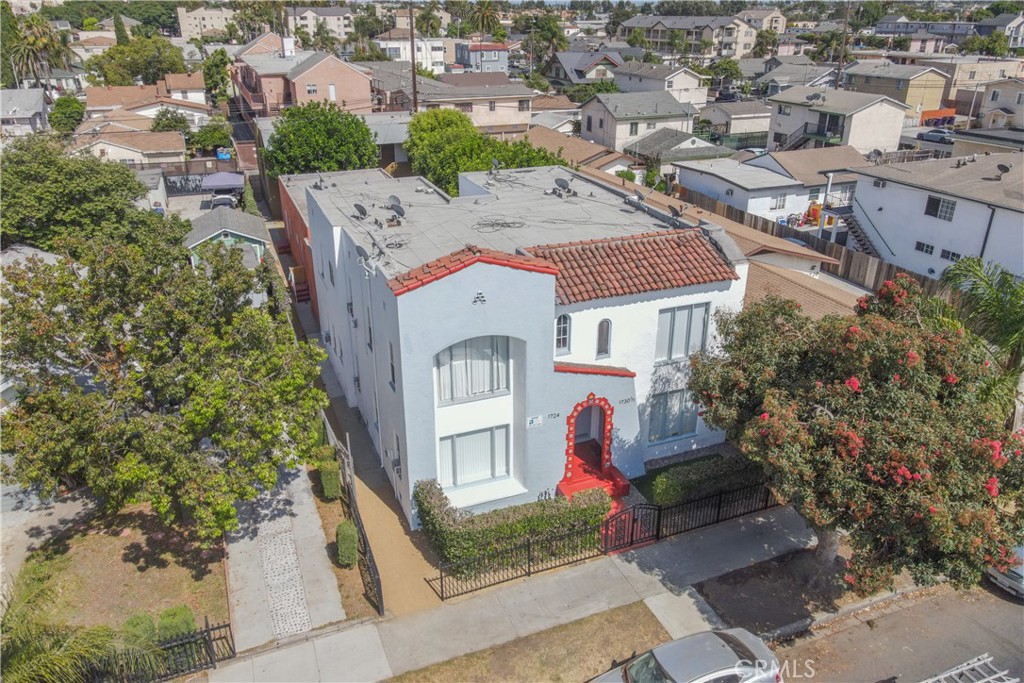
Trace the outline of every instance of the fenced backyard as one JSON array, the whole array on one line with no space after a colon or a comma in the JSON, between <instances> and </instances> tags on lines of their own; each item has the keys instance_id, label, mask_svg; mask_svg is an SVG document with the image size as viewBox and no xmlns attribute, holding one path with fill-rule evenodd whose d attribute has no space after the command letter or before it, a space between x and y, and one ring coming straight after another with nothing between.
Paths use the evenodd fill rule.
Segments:
<instances>
[{"instance_id":1,"label":"fenced backyard","mask_svg":"<svg viewBox=\"0 0 1024 683\"><path fill-rule=\"evenodd\" d=\"M441 563L439 575L428 581L443 601L491 586L610 553L617 552L778 506L775 496L765 483L753 485L667 506L637 504L613 514L599 524L581 528L562 534L528 540L524 543L483 553L456 563Z\"/></svg>"}]
</instances>

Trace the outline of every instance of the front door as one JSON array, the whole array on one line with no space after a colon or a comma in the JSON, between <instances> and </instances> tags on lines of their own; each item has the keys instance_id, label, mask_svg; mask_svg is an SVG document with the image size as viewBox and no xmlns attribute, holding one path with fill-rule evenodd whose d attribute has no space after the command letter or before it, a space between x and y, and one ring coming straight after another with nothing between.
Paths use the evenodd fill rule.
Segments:
<instances>
[{"instance_id":1,"label":"front door","mask_svg":"<svg viewBox=\"0 0 1024 683\"><path fill-rule=\"evenodd\" d=\"M575 442L580 443L595 439L600 445L603 428L603 412L599 406L589 406L580 412L576 419L575 428Z\"/></svg>"}]
</instances>

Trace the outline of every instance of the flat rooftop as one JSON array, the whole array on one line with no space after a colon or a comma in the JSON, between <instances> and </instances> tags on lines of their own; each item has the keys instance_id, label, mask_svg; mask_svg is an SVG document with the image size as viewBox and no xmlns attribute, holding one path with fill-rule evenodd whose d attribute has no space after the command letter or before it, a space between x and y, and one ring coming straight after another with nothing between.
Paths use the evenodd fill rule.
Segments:
<instances>
[{"instance_id":1,"label":"flat rooftop","mask_svg":"<svg viewBox=\"0 0 1024 683\"><path fill-rule=\"evenodd\" d=\"M684 169L714 176L741 188L749 190L791 187L803 183L767 169L739 162L730 158L689 161L674 162L674 166Z\"/></svg>"},{"instance_id":2,"label":"flat rooftop","mask_svg":"<svg viewBox=\"0 0 1024 683\"><path fill-rule=\"evenodd\" d=\"M499 171L494 176L486 172L463 173L460 179L460 197L450 198L421 177L393 178L378 169L321 174L290 175L282 179L286 190L306 216L306 190L334 225L342 227L389 279L471 245L511 254L530 246L636 235L672 228L669 216L652 207L648 213L626 202L627 191L619 192L564 167L552 166ZM389 227L391 196L399 198L405 213L400 225ZM570 194L555 195L556 179L569 182ZM357 204L365 209L367 216L360 219Z\"/></svg>"}]
</instances>

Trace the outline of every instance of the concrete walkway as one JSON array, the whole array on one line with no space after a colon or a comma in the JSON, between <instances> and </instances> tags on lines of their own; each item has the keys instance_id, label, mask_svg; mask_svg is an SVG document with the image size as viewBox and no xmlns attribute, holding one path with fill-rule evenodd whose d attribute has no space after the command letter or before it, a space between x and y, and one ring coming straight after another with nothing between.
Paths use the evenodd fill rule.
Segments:
<instances>
[{"instance_id":1,"label":"concrete walkway","mask_svg":"<svg viewBox=\"0 0 1024 683\"><path fill-rule=\"evenodd\" d=\"M317 636L292 645L237 661L209 673L209 681L355 681L378 680L507 642L642 599L674 639L722 624L689 585L814 543L814 535L791 508L779 508L735 520L613 557L602 557L574 567L546 573L493 588L410 615Z\"/></svg>"},{"instance_id":2,"label":"concrete walkway","mask_svg":"<svg viewBox=\"0 0 1024 683\"><path fill-rule=\"evenodd\" d=\"M6 485L0 488L0 538L2 542L2 567L3 583L8 583L17 575L29 554L43 545L46 541L93 516L96 509L95 501L84 492L78 492L47 501L42 500L32 491L12 485Z\"/></svg>"},{"instance_id":3,"label":"concrete walkway","mask_svg":"<svg viewBox=\"0 0 1024 683\"><path fill-rule=\"evenodd\" d=\"M231 622L237 651L243 651L291 635L307 632L346 619L327 550L327 541L323 532L307 474L304 469L281 471L276 489L264 493L255 501L239 505L240 529L229 535L227 547L227 579Z\"/></svg>"}]
</instances>

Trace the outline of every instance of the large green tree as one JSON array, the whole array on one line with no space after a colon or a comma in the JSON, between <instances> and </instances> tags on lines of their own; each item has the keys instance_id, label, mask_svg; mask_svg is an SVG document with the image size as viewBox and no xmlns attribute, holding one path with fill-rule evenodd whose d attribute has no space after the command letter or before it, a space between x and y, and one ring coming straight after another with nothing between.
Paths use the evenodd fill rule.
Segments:
<instances>
[{"instance_id":1,"label":"large green tree","mask_svg":"<svg viewBox=\"0 0 1024 683\"><path fill-rule=\"evenodd\" d=\"M282 175L320 171L334 171L373 167L377 165L378 151L374 135L361 117L343 110L333 102L316 101L300 106L285 109L275 125L264 157L268 174L275 178Z\"/></svg>"},{"instance_id":2,"label":"large green tree","mask_svg":"<svg viewBox=\"0 0 1024 683\"><path fill-rule=\"evenodd\" d=\"M117 86L132 85L137 78L146 84L151 85L162 79L169 73L181 73L186 70L182 50L163 37L137 38L125 44L115 45L102 54L91 57L85 65L96 75L95 79L106 85Z\"/></svg>"},{"instance_id":3,"label":"large green tree","mask_svg":"<svg viewBox=\"0 0 1024 683\"><path fill-rule=\"evenodd\" d=\"M900 276L860 302L859 315L812 320L800 314L797 304L770 297L737 313L716 315L721 348L693 359L689 388L702 405L705 423L727 431L748 457L762 464L780 498L792 504L817 531L822 569L831 568L838 548L837 530L847 531L853 551L844 579L856 590L867 592L890 584L897 573L906 568L919 583L928 583L943 575L958 588L976 583L988 567L1007 568L1024 532L1024 481L1023 435L1008 435L981 390L993 374L983 342L971 334L933 324L921 314L922 297L912 278Z\"/></svg>"},{"instance_id":4,"label":"large green tree","mask_svg":"<svg viewBox=\"0 0 1024 683\"><path fill-rule=\"evenodd\" d=\"M51 127L59 133L71 133L85 118L85 103L72 95L62 95L56 99L48 117Z\"/></svg>"},{"instance_id":5,"label":"large green tree","mask_svg":"<svg viewBox=\"0 0 1024 683\"><path fill-rule=\"evenodd\" d=\"M8 2L4 0L0 5L0 81L4 88L17 88L16 73L13 66L13 57L12 48L18 40L19 34L17 20Z\"/></svg>"},{"instance_id":6,"label":"large green tree","mask_svg":"<svg viewBox=\"0 0 1024 683\"><path fill-rule=\"evenodd\" d=\"M33 136L13 140L5 147L0 163L3 169L3 192L0 196L0 233L4 245L21 242L49 250L59 238L73 236L89 238L106 234L116 234L127 240L142 212L135 208L132 203L146 194L146 189L136 178L131 169L122 164L104 162L90 155L67 156L58 142L42 137Z\"/></svg>"},{"instance_id":7,"label":"large green tree","mask_svg":"<svg viewBox=\"0 0 1024 683\"><path fill-rule=\"evenodd\" d=\"M591 83L578 84L568 87L565 91L566 96L572 101L577 103L581 103L585 102L595 95L602 93L619 93L619 88L614 80L605 80Z\"/></svg>"},{"instance_id":8,"label":"large green tree","mask_svg":"<svg viewBox=\"0 0 1024 683\"><path fill-rule=\"evenodd\" d=\"M125 45L130 42L131 38L125 26L122 16L119 11L114 13L113 18L113 24L115 35L117 45Z\"/></svg>"},{"instance_id":9,"label":"large green tree","mask_svg":"<svg viewBox=\"0 0 1024 683\"><path fill-rule=\"evenodd\" d=\"M190 124L187 116L181 112L168 108L162 108L155 114L150 130L156 132L176 131L182 133L183 136L187 136L190 131Z\"/></svg>"},{"instance_id":10,"label":"large green tree","mask_svg":"<svg viewBox=\"0 0 1024 683\"><path fill-rule=\"evenodd\" d=\"M478 32L487 35L492 34L500 24L499 11L494 2L490 0L477 0L473 6L470 15L470 23L473 29Z\"/></svg>"},{"instance_id":11,"label":"large green tree","mask_svg":"<svg viewBox=\"0 0 1024 683\"><path fill-rule=\"evenodd\" d=\"M261 490L275 485L278 469L321 457L319 415L327 396L314 385L324 353L311 343L297 344L282 303L275 298L257 308L251 304L278 276L267 262L252 272L243 264L241 251L218 245L202 251L200 267L193 267L181 242L188 227L153 215L148 224L136 229L136 245L97 238L76 246L77 258L47 264L35 259L5 268L1 310L5 325L3 371L19 388L20 400L4 417L4 450L14 458L8 473L23 486L38 486L48 496L64 486L86 485L108 511L148 502L166 523L184 525L212 544L237 526L235 502L254 499Z\"/></svg>"},{"instance_id":12,"label":"large green tree","mask_svg":"<svg viewBox=\"0 0 1024 683\"><path fill-rule=\"evenodd\" d=\"M779 38L777 33L771 29L766 29L757 32L754 47L752 53L753 57L767 57L773 55L777 49L779 44Z\"/></svg>"},{"instance_id":13,"label":"large green tree","mask_svg":"<svg viewBox=\"0 0 1024 683\"><path fill-rule=\"evenodd\" d=\"M202 68L206 91L214 105L229 98L230 75L228 68L231 61L224 48L218 48L204 60Z\"/></svg>"},{"instance_id":14,"label":"large green tree","mask_svg":"<svg viewBox=\"0 0 1024 683\"><path fill-rule=\"evenodd\" d=\"M221 147L228 148L232 147L232 125L221 115L214 115L209 121L194 132L190 133L188 137L189 147L195 151L204 152L211 152Z\"/></svg>"}]
</instances>

